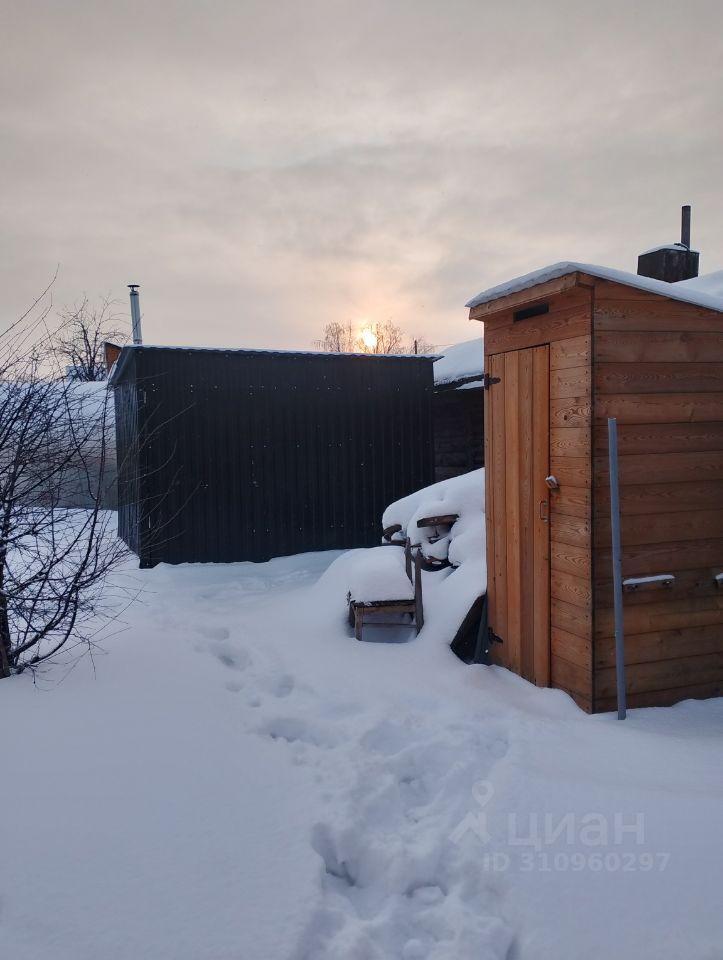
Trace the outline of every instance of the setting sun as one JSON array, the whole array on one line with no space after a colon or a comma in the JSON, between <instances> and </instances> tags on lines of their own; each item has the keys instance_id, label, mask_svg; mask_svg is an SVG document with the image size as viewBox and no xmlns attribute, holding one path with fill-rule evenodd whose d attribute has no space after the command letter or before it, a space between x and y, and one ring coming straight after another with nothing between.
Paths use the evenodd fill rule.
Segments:
<instances>
[{"instance_id":1,"label":"setting sun","mask_svg":"<svg viewBox=\"0 0 723 960\"><path fill-rule=\"evenodd\" d=\"M376 348L378 340L377 336L373 330L369 327L365 327L361 332L361 338L366 348L372 351Z\"/></svg>"}]
</instances>

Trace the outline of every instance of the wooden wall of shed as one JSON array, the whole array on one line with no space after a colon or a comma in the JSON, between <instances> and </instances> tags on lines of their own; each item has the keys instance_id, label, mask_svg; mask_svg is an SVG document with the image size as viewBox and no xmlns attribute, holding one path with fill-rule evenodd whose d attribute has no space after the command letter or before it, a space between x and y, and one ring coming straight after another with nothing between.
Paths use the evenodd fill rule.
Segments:
<instances>
[{"instance_id":1,"label":"wooden wall of shed","mask_svg":"<svg viewBox=\"0 0 723 960\"><path fill-rule=\"evenodd\" d=\"M597 280L594 297L594 596L594 708L598 711L615 707L614 648L610 551L609 490L607 463L607 416L618 417L624 577L671 573L677 578L671 590L644 588L624 595L628 700L630 706L662 705L686 698L719 695L723 689L723 590L715 586L714 574L723 570L723 315L606 281Z\"/></svg>"},{"instance_id":2,"label":"wooden wall of shed","mask_svg":"<svg viewBox=\"0 0 723 960\"><path fill-rule=\"evenodd\" d=\"M516 304L495 313L493 304L489 304L489 315L479 316L485 323L485 356L550 343L550 471L559 481L561 488L550 495L551 632L550 684L569 693L584 710L593 710L592 511L592 465L591 322L592 285L573 286L564 278L563 290L556 293L554 285L540 286L538 297L549 305L549 313L515 322ZM488 482L492 480L493 466L488 462Z\"/></svg>"},{"instance_id":3,"label":"wooden wall of shed","mask_svg":"<svg viewBox=\"0 0 723 960\"><path fill-rule=\"evenodd\" d=\"M484 466L484 392L480 386L474 389L436 389L433 401L435 462L435 478L438 482Z\"/></svg>"}]
</instances>

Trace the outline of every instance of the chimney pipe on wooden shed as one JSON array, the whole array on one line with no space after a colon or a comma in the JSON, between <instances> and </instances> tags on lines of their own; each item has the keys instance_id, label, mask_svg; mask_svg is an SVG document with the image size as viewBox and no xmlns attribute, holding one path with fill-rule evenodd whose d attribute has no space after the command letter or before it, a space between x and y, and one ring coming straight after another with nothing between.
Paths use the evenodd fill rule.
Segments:
<instances>
[{"instance_id":1,"label":"chimney pipe on wooden shed","mask_svg":"<svg viewBox=\"0 0 723 960\"><path fill-rule=\"evenodd\" d=\"M681 228L681 241L657 247L645 252L638 257L638 275L673 283L693 278L698 276L699 260L699 252L690 249L690 238L691 208L688 204L682 207Z\"/></svg>"},{"instance_id":2,"label":"chimney pipe on wooden shed","mask_svg":"<svg viewBox=\"0 0 723 960\"><path fill-rule=\"evenodd\" d=\"M689 249L690 248L691 228L691 205L685 205L682 207L681 228L681 244Z\"/></svg>"}]
</instances>

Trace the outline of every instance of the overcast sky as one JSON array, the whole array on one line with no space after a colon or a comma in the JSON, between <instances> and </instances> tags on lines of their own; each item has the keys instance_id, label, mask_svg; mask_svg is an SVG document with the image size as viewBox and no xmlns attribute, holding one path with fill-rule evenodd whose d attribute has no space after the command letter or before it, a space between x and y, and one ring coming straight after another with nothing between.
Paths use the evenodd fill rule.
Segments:
<instances>
[{"instance_id":1,"label":"overcast sky","mask_svg":"<svg viewBox=\"0 0 723 960\"><path fill-rule=\"evenodd\" d=\"M0 254L4 323L14 319L60 266L53 296L57 305L110 293L127 313L126 283L140 282L146 342L308 348L329 320L391 320L439 345L474 336L480 326L468 320L464 302L483 288L563 258L634 270L639 250L679 238L679 205L693 203L693 242L701 251L701 272L723 268L723 1L713 0L605 2L444 0L235 0L230 2L45 2L0 0Z\"/></svg>"}]
</instances>

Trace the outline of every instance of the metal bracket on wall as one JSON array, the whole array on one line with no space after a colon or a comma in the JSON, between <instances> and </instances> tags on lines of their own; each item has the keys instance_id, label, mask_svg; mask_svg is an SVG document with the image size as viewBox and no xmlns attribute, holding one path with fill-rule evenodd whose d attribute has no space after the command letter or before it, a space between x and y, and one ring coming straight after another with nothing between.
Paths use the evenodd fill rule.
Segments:
<instances>
[{"instance_id":1,"label":"metal bracket on wall","mask_svg":"<svg viewBox=\"0 0 723 960\"><path fill-rule=\"evenodd\" d=\"M486 391L493 385L501 382L501 378L497 377L492 377L489 373L485 372L483 378L483 387Z\"/></svg>"},{"instance_id":2,"label":"metal bracket on wall","mask_svg":"<svg viewBox=\"0 0 723 960\"><path fill-rule=\"evenodd\" d=\"M474 662L480 662L485 664L489 664L490 651L495 643L502 644L504 640L495 633L491 627L487 626L484 636L484 640L481 650L476 650ZM484 614L480 626L480 636L478 639L478 649L482 635L483 625L487 618L487 607L485 598Z\"/></svg>"}]
</instances>

